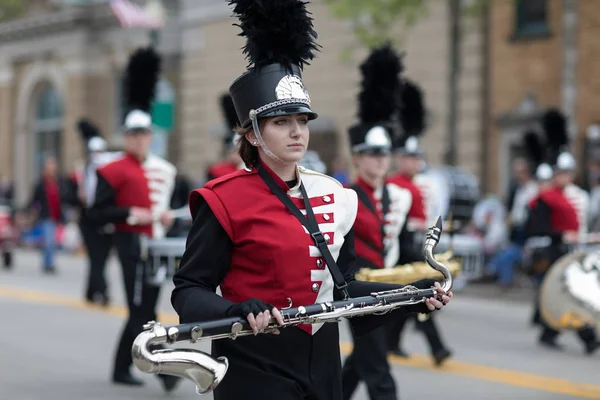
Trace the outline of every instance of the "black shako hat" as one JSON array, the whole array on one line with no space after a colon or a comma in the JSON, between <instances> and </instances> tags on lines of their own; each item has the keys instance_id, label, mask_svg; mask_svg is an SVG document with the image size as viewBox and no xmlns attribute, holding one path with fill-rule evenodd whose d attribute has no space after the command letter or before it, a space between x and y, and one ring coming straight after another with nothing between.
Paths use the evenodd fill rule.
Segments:
<instances>
[{"instance_id":1,"label":"black shako hat","mask_svg":"<svg viewBox=\"0 0 600 400\"><path fill-rule=\"evenodd\" d=\"M230 0L228 4L234 6L234 14L239 18L240 36L247 38L243 51L249 61L248 70L232 83L229 90L239 120L243 128L249 127L252 123L251 117L259 118L300 113L306 113L310 121L318 116L310 109L310 97L302 81L302 69L314 56L313 52L320 48L314 41L318 35L313 28L312 19L306 9L306 2L299 0Z\"/></svg>"},{"instance_id":2,"label":"black shako hat","mask_svg":"<svg viewBox=\"0 0 600 400\"><path fill-rule=\"evenodd\" d=\"M393 146L397 153L407 156L419 157L423 156L423 151L419 142L419 138L424 132L426 125L426 116L423 91L418 84L405 78L401 91L400 114L400 123L402 127L403 135L398 137Z\"/></svg>"},{"instance_id":3,"label":"black shako hat","mask_svg":"<svg viewBox=\"0 0 600 400\"><path fill-rule=\"evenodd\" d=\"M138 130L153 130L151 113L152 103L161 72L162 60L159 54L151 47L136 49L130 57L127 65L125 79L124 94L127 110L124 126L124 130L125 134L134 132Z\"/></svg>"},{"instance_id":4,"label":"black shako hat","mask_svg":"<svg viewBox=\"0 0 600 400\"><path fill-rule=\"evenodd\" d=\"M358 111L359 123L350 127L348 131L352 153L386 154L392 151L392 139L399 134L395 128L394 121L398 116L398 107L400 89L402 85L400 75L404 69L401 58L388 43L378 48L374 49L360 67L362 77L361 90L358 96L359 109Z\"/></svg>"}]
</instances>

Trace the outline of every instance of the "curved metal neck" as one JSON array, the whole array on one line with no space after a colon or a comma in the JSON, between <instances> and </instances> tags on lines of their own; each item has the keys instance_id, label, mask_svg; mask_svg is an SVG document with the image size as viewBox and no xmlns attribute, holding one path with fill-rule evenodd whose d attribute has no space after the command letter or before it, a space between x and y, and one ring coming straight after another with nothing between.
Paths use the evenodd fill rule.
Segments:
<instances>
[{"instance_id":1,"label":"curved metal neck","mask_svg":"<svg viewBox=\"0 0 600 400\"><path fill-rule=\"evenodd\" d=\"M445 277L441 285L442 289L446 292L451 290L453 283L453 279L449 268L439 261L435 259L433 252L439 241L442 231L442 224L441 217L438 217L435 224L430 227L426 235L424 246L424 254L426 262L434 269L440 272Z\"/></svg>"}]
</instances>

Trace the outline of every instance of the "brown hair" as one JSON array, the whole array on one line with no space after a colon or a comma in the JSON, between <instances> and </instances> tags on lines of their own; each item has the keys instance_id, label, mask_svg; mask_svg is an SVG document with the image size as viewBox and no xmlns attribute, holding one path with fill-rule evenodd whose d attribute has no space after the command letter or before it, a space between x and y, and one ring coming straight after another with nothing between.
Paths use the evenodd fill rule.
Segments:
<instances>
[{"instance_id":1,"label":"brown hair","mask_svg":"<svg viewBox=\"0 0 600 400\"><path fill-rule=\"evenodd\" d=\"M253 127L252 126L245 128L237 127L235 130L237 134L241 136L239 144L239 154L243 161L247 166L254 166L258 163L259 155L258 148L250 143L246 137L246 135L253 132ZM259 120L259 129L263 129L264 125L264 119Z\"/></svg>"}]
</instances>

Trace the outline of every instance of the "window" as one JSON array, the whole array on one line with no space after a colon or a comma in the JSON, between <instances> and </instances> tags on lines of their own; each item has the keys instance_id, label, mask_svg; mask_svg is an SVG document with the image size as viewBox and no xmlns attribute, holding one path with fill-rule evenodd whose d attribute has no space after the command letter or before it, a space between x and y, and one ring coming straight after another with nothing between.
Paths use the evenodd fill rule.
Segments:
<instances>
[{"instance_id":1,"label":"window","mask_svg":"<svg viewBox=\"0 0 600 400\"><path fill-rule=\"evenodd\" d=\"M35 107L34 140L34 152L35 156L34 161L34 170L37 177L41 172L43 164L45 158L50 157L56 158L60 168L61 164L60 150L61 146L62 120L63 114L63 106L58 92L51 86L46 84L42 89L36 102Z\"/></svg>"},{"instance_id":2,"label":"window","mask_svg":"<svg viewBox=\"0 0 600 400\"><path fill-rule=\"evenodd\" d=\"M546 35L549 33L548 12L548 0L516 0L515 18L516 24L515 36L533 36Z\"/></svg>"}]
</instances>

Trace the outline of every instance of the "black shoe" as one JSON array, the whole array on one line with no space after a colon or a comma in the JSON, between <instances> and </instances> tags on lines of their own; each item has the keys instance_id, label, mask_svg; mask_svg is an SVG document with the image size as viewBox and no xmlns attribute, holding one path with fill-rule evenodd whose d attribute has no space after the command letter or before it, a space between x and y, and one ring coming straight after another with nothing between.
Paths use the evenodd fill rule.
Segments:
<instances>
[{"instance_id":1,"label":"black shoe","mask_svg":"<svg viewBox=\"0 0 600 400\"><path fill-rule=\"evenodd\" d=\"M167 392L171 392L177 385L181 379L181 378L175 376L169 375L159 374L158 377L160 380L165 391Z\"/></svg>"},{"instance_id":2,"label":"black shoe","mask_svg":"<svg viewBox=\"0 0 600 400\"><path fill-rule=\"evenodd\" d=\"M433 355L435 363L436 366L440 366L453 354L448 350L444 348L443 349L436 351Z\"/></svg>"},{"instance_id":3,"label":"black shoe","mask_svg":"<svg viewBox=\"0 0 600 400\"><path fill-rule=\"evenodd\" d=\"M556 340L557 339L544 337L542 335L539 340L539 344L547 348L554 350L562 350L562 346L557 343L556 344Z\"/></svg>"},{"instance_id":4,"label":"black shoe","mask_svg":"<svg viewBox=\"0 0 600 400\"><path fill-rule=\"evenodd\" d=\"M113 375L113 379L112 380L114 383L127 385L134 386L140 386L144 385L144 382L136 378L132 375L130 373L127 373L123 374L117 374Z\"/></svg>"},{"instance_id":5,"label":"black shoe","mask_svg":"<svg viewBox=\"0 0 600 400\"><path fill-rule=\"evenodd\" d=\"M47 275L56 275L57 273L57 271L55 267L52 267L48 268L43 268L43 273Z\"/></svg>"},{"instance_id":6,"label":"black shoe","mask_svg":"<svg viewBox=\"0 0 600 400\"><path fill-rule=\"evenodd\" d=\"M398 347L392 350L391 349L392 354L393 354L400 357L405 358L409 358L409 354L403 351L401 348Z\"/></svg>"},{"instance_id":7,"label":"black shoe","mask_svg":"<svg viewBox=\"0 0 600 400\"><path fill-rule=\"evenodd\" d=\"M600 348L600 341L592 341L594 342L590 342L586 343L586 347L585 352L587 355L591 355L597 350Z\"/></svg>"},{"instance_id":8,"label":"black shoe","mask_svg":"<svg viewBox=\"0 0 600 400\"><path fill-rule=\"evenodd\" d=\"M96 293L87 293L85 297L86 297L86 301L91 304L98 304L103 306L106 307L110 304L110 299L106 293L98 292L94 292Z\"/></svg>"}]
</instances>

